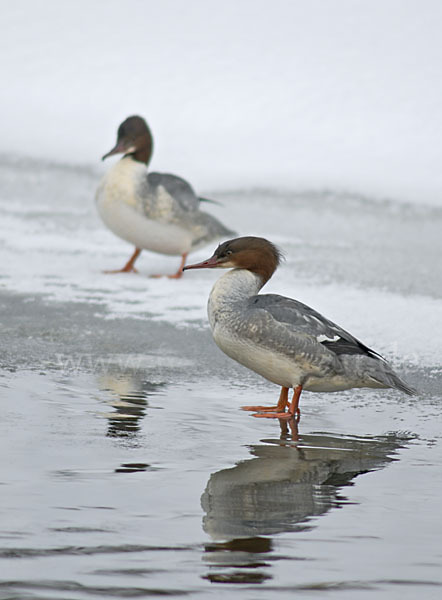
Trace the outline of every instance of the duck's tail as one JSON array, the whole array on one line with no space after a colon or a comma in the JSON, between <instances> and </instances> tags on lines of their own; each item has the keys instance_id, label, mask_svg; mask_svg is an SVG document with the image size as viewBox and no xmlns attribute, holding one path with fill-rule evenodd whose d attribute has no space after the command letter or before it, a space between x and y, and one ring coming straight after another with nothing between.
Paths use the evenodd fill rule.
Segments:
<instances>
[{"instance_id":1,"label":"duck's tail","mask_svg":"<svg viewBox=\"0 0 442 600\"><path fill-rule=\"evenodd\" d=\"M418 393L416 389L412 387L400 378L387 364L385 369L380 376L373 376L372 378L376 381L382 384L392 388L397 389L411 396Z\"/></svg>"},{"instance_id":2,"label":"duck's tail","mask_svg":"<svg viewBox=\"0 0 442 600\"><path fill-rule=\"evenodd\" d=\"M340 355L340 361L353 378L361 383L357 387L393 388L399 390L409 395L416 395L418 391L401 379L386 360L379 356L353 355Z\"/></svg>"},{"instance_id":3,"label":"duck's tail","mask_svg":"<svg viewBox=\"0 0 442 600\"><path fill-rule=\"evenodd\" d=\"M221 206L224 205L219 201L203 197L198 197L198 199L200 202L204 202L214 204Z\"/></svg>"}]
</instances>

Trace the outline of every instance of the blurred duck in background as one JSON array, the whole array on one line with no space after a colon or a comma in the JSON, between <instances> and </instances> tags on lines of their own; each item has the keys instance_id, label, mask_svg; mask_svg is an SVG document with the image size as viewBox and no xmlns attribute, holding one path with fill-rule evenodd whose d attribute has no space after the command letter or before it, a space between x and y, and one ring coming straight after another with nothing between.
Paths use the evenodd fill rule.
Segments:
<instances>
[{"instance_id":1,"label":"blurred duck in background","mask_svg":"<svg viewBox=\"0 0 442 600\"><path fill-rule=\"evenodd\" d=\"M175 175L147 171L153 148L153 139L149 128L144 119L139 116L130 116L118 127L117 142L113 149L103 156L103 160L118 153L124 155L103 177L96 194L98 212L105 225L115 234L135 246L134 252L124 267L108 273L136 272L135 263L143 249L163 254L181 256L181 263L177 271L168 278L181 278L188 253L206 245L210 242L234 235L234 233L208 213L200 210L200 202L213 202L197 196L189 183Z\"/></svg>"},{"instance_id":2,"label":"blurred duck in background","mask_svg":"<svg viewBox=\"0 0 442 600\"><path fill-rule=\"evenodd\" d=\"M306 305L296 300L275 294L257 294L271 277L280 263L281 254L277 247L265 239L257 237L243 237L223 242L208 260L184 268L227 268L232 269L216 282L209 297L208 310L210 324L215 342L228 356L282 387L279 400L276 407L248 406L243 409L259 412L253 416L287 419L300 417L299 401L302 390L317 392L333 392L358 387L379 388L394 388L411 395L417 393L410 386L399 378L385 359L362 343L349 333ZM294 391L292 402L288 402L288 391L292 387Z\"/></svg>"}]
</instances>

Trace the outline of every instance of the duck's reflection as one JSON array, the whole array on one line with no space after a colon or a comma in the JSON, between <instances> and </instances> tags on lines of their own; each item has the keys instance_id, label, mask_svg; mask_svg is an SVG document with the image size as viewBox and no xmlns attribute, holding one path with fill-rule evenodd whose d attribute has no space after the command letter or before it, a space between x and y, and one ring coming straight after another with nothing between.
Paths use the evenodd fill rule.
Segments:
<instances>
[{"instance_id":1,"label":"duck's reflection","mask_svg":"<svg viewBox=\"0 0 442 600\"><path fill-rule=\"evenodd\" d=\"M153 383L145 380L140 372L136 372L127 371L123 372L115 372L102 374L99 379L100 387L105 391L110 393L110 398L109 403L115 411L107 414L109 424L107 436L112 437L133 437L139 432L140 426L140 421L145 415L149 397L155 394L165 386L165 383Z\"/></svg>"},{"instance_id":2,"label":"duck's reflection","mask_svg":"<svg viewBox=\"0 0 442 600\"><path fill-rule=\"evenodd\" d=\"M254 458L238 463L235 467L219 471L211 475L201 499L201 503L204 511L203 528L213 539L224 541L207 545L205 557L213 566L224 567L223 572L211 572L206 577L212 581L227 582L260 582L256 572L243 572L244 568L255 569L265 565L271 553L271 540L264 537L283 532L309 529L311 517L323 514L333 507L345 503L345 499L339 492L340 488L349 484L357 475L381 468L393 460L396 452L407 440L395 434L377 437L348 437L322 433L299 436L295 427L290 436L283 423L281 439L263 440L263 444L252 446L250 451ZM226 574L225 567L243 569ZM269 577L264 572L259 575ZM256 578L248 579L252 574Z\"/></svg>"}]
</instances>

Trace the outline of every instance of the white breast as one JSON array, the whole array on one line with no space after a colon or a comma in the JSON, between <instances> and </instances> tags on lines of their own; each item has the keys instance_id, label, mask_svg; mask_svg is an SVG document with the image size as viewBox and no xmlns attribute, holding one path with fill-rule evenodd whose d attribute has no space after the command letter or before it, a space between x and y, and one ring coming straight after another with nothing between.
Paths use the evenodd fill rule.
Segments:
<instances>
[{"instance_id":1,"label":"white breast","mask_svg":"<svg viewBox=\"0 0 442 600\"><path fill-rule=\"evenodd\" d=\"M248 298L256 294L262 286L262 280L252 272L241 269L236 269L227 273L216 282L209 297L208 312L214 340L223 352L236 361L261 375L265 378L281 386L290 387L298 385L305 372L292 359L271 351L253 342L253 324L250 325L252 335L247 337L242 336L238 330L243 326L247 327L248 314L245 308Z\"/></svg>"},{"instance_id":2,"label":"white breast","mask_svg":"<svg viewBox=\"0 0 442 600\"><path fill-rule=\"evenodd\" d=\"M143 211L143 199L139 197L138 190L147 188L140 186L140 182L146 179L146 166L129 158L123 158L105 175L100 184L96 194L97 209L101 218L107 227L119 237L139 248L170 255L179 255L189 251L191 247L191 234L177 225L157 221L147 218Z\"/></svg>"},{"instance_id":3,"label":"white breast","mask_svg":"<svg viewBox=\"0 0 442 600\"><path fill-rule=\"evenodd\" d=\"M213 336L216 343L224 353L241 364L259 374L268 380L281 386L288 387L295 387L300 384L306 373L291 359L244 340L235 335L226 327L222 324L218 324L213 331Z\"/></svg>"}]
</instances>

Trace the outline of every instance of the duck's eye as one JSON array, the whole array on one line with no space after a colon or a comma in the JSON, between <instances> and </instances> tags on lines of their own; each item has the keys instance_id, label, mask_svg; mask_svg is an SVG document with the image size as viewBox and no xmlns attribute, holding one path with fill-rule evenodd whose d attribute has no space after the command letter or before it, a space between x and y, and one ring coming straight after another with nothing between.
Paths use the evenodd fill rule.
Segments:
<instances>
[{"instance_id":1,"label":"duck's eye","mask_svg":"<svg viewBox=\"0 0 442 600\"><path fill-rule=\"evenodd\" d=\"M226 251L225 254L227 256L231 255L232 253L232 249L231 251L230 249Z\"/></svg>"}]
</instances>

